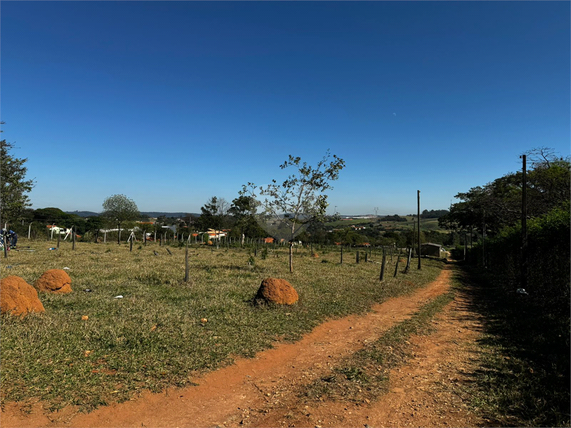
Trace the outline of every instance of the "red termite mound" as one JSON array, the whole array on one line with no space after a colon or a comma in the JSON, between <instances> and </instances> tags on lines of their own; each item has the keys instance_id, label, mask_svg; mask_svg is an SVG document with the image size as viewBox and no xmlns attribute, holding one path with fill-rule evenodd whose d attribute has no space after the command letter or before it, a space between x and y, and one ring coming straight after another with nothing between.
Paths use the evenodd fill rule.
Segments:
<instances>
[{"instance_id":1,"label":"red termite mound","mask_svg":"<svg viewBox=\"0 0 571 428\"><path fill-rule=\"evenodd\" d=\"M44 312L45 310L40 300L39 300L37 291L22 278L18 276L8 276L0 281L0 309L1 313L9 313L18 316L24 316L31 312Z\"/></svg>"},{"instance_id":2,"label":"red termite mound","mask_svg":"<svg viewBox=\"0 0 571 428\"><path fill-rule=\"evenodd\" d=\"M71 279L67 273L63 270L59 269L52 269L43 273L41 277L35 282L35 288L39 291L57 293L68 293L72 292L71 285Z\"/></svg>"},{"instance_id":3,"label":"red termite mound","mask_svg":"<svg viewBox=\"0 0 571 428\"><path fill-rule=\"evenodd\" d=\"M268 302L279 304L291 305L298 301L299 297L297 292L289 282L285 280L277 278L265 278L262 282L256 296L256 299L262 299Z\"/></svg>"}]
</instances>

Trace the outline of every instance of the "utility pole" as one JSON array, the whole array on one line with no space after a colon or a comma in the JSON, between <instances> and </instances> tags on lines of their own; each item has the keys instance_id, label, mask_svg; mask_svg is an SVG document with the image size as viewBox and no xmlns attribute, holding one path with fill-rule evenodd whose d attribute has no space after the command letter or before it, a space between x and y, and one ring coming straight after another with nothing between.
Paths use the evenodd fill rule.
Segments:
<instances>
[{"instance_id":1,"label":"utility pole","mask_svg":"<svg viewBox=\"0 0 571 428\"><path fill-rule=\"evenodd\" d=\"M420 224L420 190L417 190L417 220L418 228L417 226L418 246L418 268L420 271L421 267L421 245Z\"/></svg>"},{"instance_id":2,"label":"utility pole","mask_svg":"<svg viewBox=\"0 0 571 428\"><path fill-rule=\"evenodd\" d=\"M526 155L522 155L522 211L521 216L522 238L522 250L521 254L522 258L521 271L521 287L525 289L527 288L527 268L528 270L527 261L527 182L526 159Z\"/></svg>"}]
</instances>

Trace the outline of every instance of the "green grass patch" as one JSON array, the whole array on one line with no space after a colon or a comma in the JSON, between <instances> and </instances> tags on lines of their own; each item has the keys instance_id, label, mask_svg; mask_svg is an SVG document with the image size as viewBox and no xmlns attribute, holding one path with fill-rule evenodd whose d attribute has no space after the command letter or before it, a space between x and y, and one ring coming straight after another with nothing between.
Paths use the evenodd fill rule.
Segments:
<instances>
[{"instance_id":1,"label":"green grass patch","mask_svg":"<svg viewBox=\"0 0 571 428\"><path fill-rule=\"evenodd\" d=\"M191 282L184 283L184 247L169 247L172 255L157 244L141 246L130 252L128 245L77 243L74 251L68 242L61 242L59 250L50 250L54 242L20 242L21 251L12 251L0 269L1 276L19 275L32 285L46 269L68 267L74 292L66 295L39 294L46 312L21 318L2 315L0 347L2 353L1 390L2 403L33 398L46 401L53 411L71 403L87 411L101 405L128 400L142 390L160 391L168 387L192 386L197 374L230 364L237 355L249 357L279 341L294 341L325 320L368 311L372 305L394 296L405 294L433 280L440 271L443 262L426 260L421 271L412 268L409 274L387 279L382 285L378 280L380 268L378 263L356 263L354 258L340 265L337 251L311 258L309 249L300 249L294 255L294 274L289 273L287 248L269 249L264 259L260 250L253 264L251 249L233 249L193 246L189 252ZM252 301L262 280L270 276L287 279L300 294L300 302L290 307L254 306ZM373 252L370 260L380 260L380 255ZM388 264L387 272L394 272L394 264ZM82 322L83 314L90 318Z\"/></svg>"},{"instance_id":2,"label":"green grass patch","mask_svg":"<svg viewBox=\"0 0 571 428\"><path fill-rule=\"evenodd\" d=\"M408 340L411 336L431 333L433 329L430 322L454 297L454 290L437 297L422 307L410 318L395 325L376 341L367 345L361 350L345 358L343 362L333 369L331 373L319 379L306 387L300 395L312 400L335 400L361 403L374 400L388 391L389 371L405 363L411 352L411 346Z\"/></svg>"}]
</instances>

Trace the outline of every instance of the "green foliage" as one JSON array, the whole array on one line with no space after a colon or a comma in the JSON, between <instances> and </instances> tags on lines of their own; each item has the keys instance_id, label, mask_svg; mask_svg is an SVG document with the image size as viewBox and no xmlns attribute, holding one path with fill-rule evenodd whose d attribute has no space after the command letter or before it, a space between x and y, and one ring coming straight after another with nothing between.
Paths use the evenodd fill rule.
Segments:
<instances>
[{"instance_id":1,"label":"green foliage","mask_svg":"<svg viewBox=\"0 0 571 428\"><path fill-rule=\"evenodd\" d=\"M228 212L231 216L231 224L229 225L231 228L230 236L234 238L240 238L243 233L246 237L253 238L263 237L267 234L260 226L256 220L255 215L260 204L254 197L245 195L241 190L239 197L233 200Z\"/></svg>"},{"instance_id":2,"label":"green foliage","mask_svg":"<svg viewBox=\"0 0 571 428\"><path fill-rule=\"evenodd\" d=\"M291 232L289 238L293 239L301 225L323 219L327 206L327 196L324 192L332 188L330 182L338 179L340 171L344 168L345 162L333 154L333 160L329 161L331 156L329 150L315 168L305 162L301 163L301 158L292 156L279 167L285 169L292 167L298 171L288 176L280 185L275 179L265 187L259 187L260 195L266 198L264 202L265 213L277 219L281 223L286 224Z\"/></svg>"},{"instance_id":3,"label":"green foliage","mask_svg":"<svg viewBox=\"0 0 571 428\"><path fill-rule=\"evenodd\" d=\"M485 223L487 234L495 235L504 227L517 223L521 218L522 192L523 175L520 171L516 173L511 173L483 186L474 187L467 192L459 193L454 198L461 200L450 207L450 213L438 219L441 227L453 230L462 230L481 229ZM549 149L541 148L530 152L531 169L527 173L527 213L530 218L542 215L559 206L569 201L570 189L570 163L568 159L558 158L552 154Z\"/></svg>"},{"instance_id":4,"label":"green foliage","mask_svg":"<svg viewBox=\"0 0 571 428\"><path fill-rule=\"evenodd\" d=\"M102 215L110 222L116 224L119 230L117 237L119 244L121 235L121 226L123 222L138 220L140 217L140 213L135 202L124 195L119 194L108 197L103 203L103 207L104 211Z\"/></svg>"},{"instance_id":5,"label":"green foliage","mask_svg":"<svg viewBox=\"0 0 571 428\"><path fill-rule=\"evenodd\" d=\"M50 224L54 223L57 225L66 226L63 224L75 216L68 213L63 212L61 209L53 207L49 207L47 208L37 209L33 211L33 221L42 222L46 224Z\"/></svg>"},{"instance_id":6,"label":"green foliage","mask_svg":"<svg viewBox=\"0 0 571 428\"><path fill-rule=\"evenodd\" d=\"M425 208L421 214L420 218L439 218L443 216L448 214L450 212L447 210L426 210Z\"/></svg>"},{"instance_id":7,"label":"green foliage","mask_svg":"<svg viewBox=\"0 0 571 428\"><path fill-rule=\"evenodd\" d=\"M338 242L344 245L356 245L361 244L365 242L365 236L349 228L334 231L332 234L331 233L333 242Z\"/></svg>"},{"instance_id":8,"label":"green foliage","mask_svg":"<svg viewBox=\"0 0 571 428\"><path fill-rule=\"evenodd\" d=\"M224 199L213 196L201 208L201 215L196 220L195 225L198 230L204 231L210 228L217 230L223 229L226 221L228 206L227 202Z\"/></svg>"},{"instance_id":9,"label":"green foliage","mask_svg":"<svg viewBox=\"0 0 571 428\"><path fill-rule=\"evenodd\" d=\"M132 221L140 219L140 213L135 202L124 195L119 194L108 197L103 203L103 210L104 208L103 216L119 224L125 221Z\"/></svg>"},{"instance_id":10,"label":"green foliage","mask_svg":"<svg viewBox=\"0 0 571 428\"><path fill-rule=\"evenodd\" d=\"M569 274L571 268L570 263L570 216L569 209L557 208L542 216L528 221L527 272L527 292L533 297L529 299L531 305L545 311L554 316L561 316L569 320L570 281ZM486 242L485 247L485 256L489 272L495 277L494 281L507 292L513 292L521 286L522 252L521 225L507 227L501 230L497 237ZM480 243L470 253L471 260L479 264L483 264L484 252Z\"/></svg>"},{"instance_id":11,"label":"green foliage","mask_svg":"<svg viewBox=\"0 0 571 428\"><path fill-rule=\"evenodd\" d=\"M13 149L14 145L5 140L0 140L0 187L1 191L0 196L0 221L2 224L6 222L15 222L21 219L27 207L31 205L27 194L31 191L34 184L34 180L26 180L27 168L24 166L28 159L15 157L9 152Z\"/></svg>"},{"instance_id":12,"label":"green foliage","mask_svg":"<svg viewBox=\"0 0 571 428\"><path fill-rule=\"evenodd\" d=\"M260 218L269 233L275 237L284 237L290 241L290 272L293 272L291 252L294 238L306 225L316 221L323 221L328 204L325 192L332 188L331 182L337 180L340 172L345 166L344 160L333 154L333 161L328 150L326 154L318 163L316 167L312 167L305 162L301 163L301 158L291 156L279 167L283 169L292 168L297 171L292 173L280 184L274 179L270 185L257 187L251 183L244 187L242 194L246 195L249 191L251 197L256 197L256 191L263 198L264 212Z\"/></svg>"}]
</instances>

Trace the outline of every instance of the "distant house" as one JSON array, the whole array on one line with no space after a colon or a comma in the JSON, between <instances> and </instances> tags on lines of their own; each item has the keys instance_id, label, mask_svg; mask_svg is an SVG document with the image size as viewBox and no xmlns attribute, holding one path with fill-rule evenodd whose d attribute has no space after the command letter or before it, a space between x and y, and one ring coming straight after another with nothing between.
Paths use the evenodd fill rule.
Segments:
<instances>
[{"instance_id":1,"label":"distant house","mask_svg":"<svg viewBox=\"0 0 571 428\"><path fill-rule=\"evenodd\" d=\"M423 243L425 244L421 244L421 255L431 256L434 257L438 257L438 258L442 257L443 250L442 249L442 245L437 244L433 243Z\"/></svg>"},{"instance_id":2,"label":"distant house","mask_svg":"<svg viewBox=\"0 0 571 428\"><path fill-rule=\"evenodd\" d=\"M210 239L219 239L226 236L227 234L225 231L221 230L217 230L210 228L209 228L206 233L208 234Z\"/></svg>"}]
</instances>

